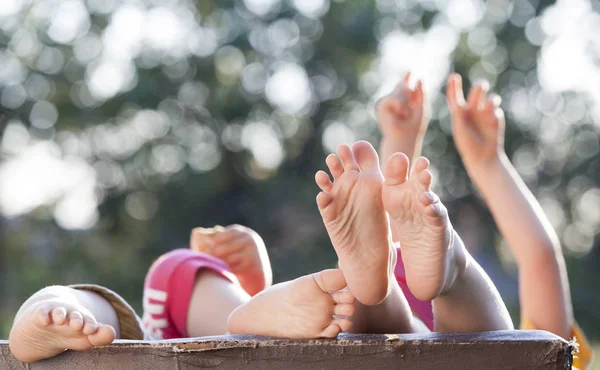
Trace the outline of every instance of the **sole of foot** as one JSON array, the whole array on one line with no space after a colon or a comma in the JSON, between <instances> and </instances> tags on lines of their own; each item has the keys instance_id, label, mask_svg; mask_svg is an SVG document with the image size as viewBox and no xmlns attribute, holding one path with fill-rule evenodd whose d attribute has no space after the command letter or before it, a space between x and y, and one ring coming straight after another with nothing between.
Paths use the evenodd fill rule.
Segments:
<instances>
[{"instance_id":1,"label":"sole of foot","mask_svg":"<svg viewBox=\"0 0 600 370\"><path fill-rule=\"evenodd\" d=\"M355 311L353 295L348 291L340 291L347 286L342 271L338 269L332 269L309 275L287 282L277 284L265 290L253 297L250 301L234 310L228 318L228 329L231 334L244 334L268 336L295 339L334 338L341 332L349 330L352 324L350 319Z\"/></svg>"},{"instance_id":2,"label":"sole of foot","mask_svg":"<svg viewBox=\"0 0 600 370\"><path fill-rule=\"evenodd\" d=\"M390 283L396 261L396 250L392 246L389 222L382 202L381 193L384 180L379 165L379 158L374 148L368 142L360 141L351 146L345 145L338 146L337 155L331 154L326 158L326 163L333 177L333 183L324 171L318 171L314 179L321 190L317 197L317 204L334 248L339 259L339 265L344 273L350 290L359 302L366 305L377 305L389 295Z\"/></svg>"},{"instance_id":3,"label":"sole of foot","mask_svg":"<svg viewBox=\"0 0 600 370\"><path fill-rule=\"evenodd\" d=\"M16 318L15 323L10 333L9 342L11 351L16 358L23 362L30 363L55 356L67 350L87 350L96 346L109 344L115 340L115 329L110 326L97 323L95 319L85 308L51 299L44 301L36 302Z\"/></svg>"},{"instance_id":4,"label":"sole of foot","mask_svg":"<svg viewBox=\"0 0 600 370\"><path fill-rule=\"evenodd\" d=\"M455 263L453 242L454 232L445 207L440 201L438 196L431 191L432 173L428 170L429 162L426 158L422 157L415 162L413 170L409 178L409 159L402 153L396 153L390 157L385 172L385 182L382 192L383 203L400 237L400 246L406 271L407 284L414 295L421 300L432 300L451 286L456 277Z\"/></svg>"}]
</instances>

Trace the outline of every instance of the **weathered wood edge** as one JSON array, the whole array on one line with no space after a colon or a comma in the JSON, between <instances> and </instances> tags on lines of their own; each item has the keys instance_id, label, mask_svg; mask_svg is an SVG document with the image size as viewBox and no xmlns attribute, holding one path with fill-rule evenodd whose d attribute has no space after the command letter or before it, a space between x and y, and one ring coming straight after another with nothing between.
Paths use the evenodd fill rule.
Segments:
<instances>
[{"instance_id":1,"label":"weathered wood edge","mask_svg":"<svg viewBox=\"0 0 600 370\"><path fill-rule=\"evenodd\" d=\"M69 369L90 368L107 369L119 362L123 369L148 369L149 364L156 364L154 368L192 369L210 367L216 364L225 368L280 368L284 364L287 369L321 368L375 368L390 364L429 369L437 362L447 368L452 361L453 368L485 365L487 369L506 368L507 363L515 363L509 368L571 369L573 344L545 331L499 331L483 333L439 333L417 334L363 335L344 334L335 339L293 340L238 335L195 338L151 342L119 340L110 345L99 347L86 352L69 352L50 360L31 365L23 365L12 357L6 341L0 341L0 369ZM314 366L320 362L328 367ZM510 362L506 359L511 356L515 357Z\"/></svg>"}]
</instances>

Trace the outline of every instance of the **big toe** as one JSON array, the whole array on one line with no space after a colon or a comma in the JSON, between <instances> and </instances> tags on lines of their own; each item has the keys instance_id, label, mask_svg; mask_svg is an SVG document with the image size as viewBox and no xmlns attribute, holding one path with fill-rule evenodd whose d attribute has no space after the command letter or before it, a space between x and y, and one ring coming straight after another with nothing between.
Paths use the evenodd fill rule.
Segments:
<instances>
[{"instance_id":1,"label":"big toe","mask_svg":"<svg viewBox=\"0 0 600 370\"><path fill-rule=\"evenodd\" d=\"M351 147L360 170L370 170L374 169L379 168L379 159L377 153L371 144L365 141L358 141Z\"/></svg>"},{"instance_id":2,"label":"big toe","mask_svg":"<svg viewBox=\"0 0 600 370\"><path fill-rule=\"evenodd\" d=\"M404 153L398 152L392 155L389 159L385 171L385 179L387 185L397 185L402 183L406 181L408 177L409 163L409 159Z\"/></svg>"},{"instance_id":3,"label":"big toe","mask_svg":"<svg viewBox=\"0 0 600 370\"><path fill-rule=\"evenodd\" d=\"M336 292L345 288L347 284L344 276L341 269L329 269L313 274L314 279L317 284L322 291L331 293Z\"/></svg>"},{"instance_id":4,"label":"big toe","mask_svg":"<svg viewBox=\"0 0 600 370\"><path fill-rule=\"evenodd\" d=\"M116 336L115 330L112 326L101 324L98 329L96 333L88 336L88 339L92 345L97 346L102 345L106 345L111 343L115 340Z\"/></svg>"}]
</instances>

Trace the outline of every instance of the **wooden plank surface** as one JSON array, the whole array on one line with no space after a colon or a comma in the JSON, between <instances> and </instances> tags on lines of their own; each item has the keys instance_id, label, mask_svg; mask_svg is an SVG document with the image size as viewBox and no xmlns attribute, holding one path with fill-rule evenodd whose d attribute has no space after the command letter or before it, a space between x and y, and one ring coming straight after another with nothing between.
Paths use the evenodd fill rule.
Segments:
<instances>
[{"instance_id":1,"label":"wooden plank surface","mask_svg":"<svg viewBox=\"0 0 600 370\"><path fill-rule=\"evenodd\" d=\"M303 369L433 369L437 370L446 369L570 369L572 358L572 345L555 335L541 331L500 331L496 332L469 334L457 333L404 334L400 335L342 335L336 340L288 340L247 336L223 336L192 339L150 342L136 341L118 341L110 345L83 352L68 351L51 359L27 365L16 360L12 355L6 341L0 341L0 369L59 370L93 369L98 370L151 370L165 369L184 370L212 368L237 370L268 369L298 370Z\"/></svg>"}]
</instances>

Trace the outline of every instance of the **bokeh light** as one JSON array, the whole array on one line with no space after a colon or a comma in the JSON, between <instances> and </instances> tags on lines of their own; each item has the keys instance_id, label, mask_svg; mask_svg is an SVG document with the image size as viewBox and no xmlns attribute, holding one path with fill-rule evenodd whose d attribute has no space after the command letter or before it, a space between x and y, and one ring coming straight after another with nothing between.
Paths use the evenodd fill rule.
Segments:
<instances>
[{"instance_id":1,"label":"bokeh light","mask_svg":"<svg viewBox=\"0 0 600 370\"><path fill-rule=\"evenodd\" d=\"M375 101L390 91L407 70L412 72L411 84L422 78L429 101L432 121L425 139L424 154L431 158L435 189L455 210L473 249L483 249L479 244L501 247L489 218L472 216L483 208L454 148L444 93L446 76L454 70L464 75L466 87L484 78L501 97L507 118L507 153L521 176L536 195L560 238L571 264L593 259L600 222L600 36L600 8L597 1L585 0L449 0L381 0L362 2L345 0L237 0L233 1L151 0L4 0L0 8L0 213L0 224L9 245L48 257L46 273L63 248L82 258L92 256L130 261L167 248L157 246L199 223L250 221L271 234L277 256L307 256L307 266L314 262L325 239L314 205L313 173L323 167L323 158L340 144L363 139L377 143L380 137L374 114ZM303 245L286 242L286 236L299 241L296 229L307 231ZM99 279L111 274L99 268ZM271 216L292 213L298 218ZM303 225L291 225L292 219L302 220ZM500 261L513 263L504 253Z\"/></svg>"}]
</instances>

